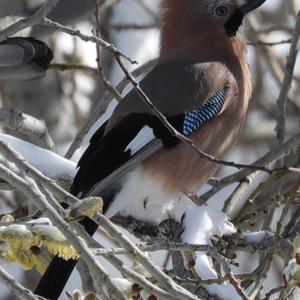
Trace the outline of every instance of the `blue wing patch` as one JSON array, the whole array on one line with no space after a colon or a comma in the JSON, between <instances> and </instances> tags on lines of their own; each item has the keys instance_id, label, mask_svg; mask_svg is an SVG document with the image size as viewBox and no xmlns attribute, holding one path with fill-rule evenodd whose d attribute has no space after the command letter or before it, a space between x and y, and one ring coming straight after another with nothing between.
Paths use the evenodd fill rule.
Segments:
<instances>
[{"instance_id":1,"label":"blue wing patch","mask_svg":"<svg viewBox=\"0 0 300 300\"><path fill-rule=\"evenodd\" d=\"M183 134L186 135L190 134L201 126L206 122L211 119L218 114L221 110L223 106L225 100L226 92L222 90L207 100L203 105L196 109L186 114L184 119L183 128Z\"/></svg>"}]
</instances>

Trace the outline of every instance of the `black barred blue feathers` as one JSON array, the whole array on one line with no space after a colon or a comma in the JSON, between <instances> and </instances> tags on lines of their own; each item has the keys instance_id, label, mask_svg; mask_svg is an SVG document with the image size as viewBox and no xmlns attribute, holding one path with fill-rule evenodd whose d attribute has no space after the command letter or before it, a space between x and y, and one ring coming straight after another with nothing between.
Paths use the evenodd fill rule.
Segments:
<instances>
[{"instance_id":1,"label":"black barred blue feathers","mask_svg":"<svg viewBox=\"0 0 300 300\"><path fill-rule=\"evenodd\" d=\"M221 110L223 106L225 100L226 94L226 92L222 90L210 98L209 98L207 102L206 102L198 108L186 114L184 120L183 129L183 133L184 135L188 135L190 134L199 128L206 122L216 116Z\"/></svg>"}]
</instances>

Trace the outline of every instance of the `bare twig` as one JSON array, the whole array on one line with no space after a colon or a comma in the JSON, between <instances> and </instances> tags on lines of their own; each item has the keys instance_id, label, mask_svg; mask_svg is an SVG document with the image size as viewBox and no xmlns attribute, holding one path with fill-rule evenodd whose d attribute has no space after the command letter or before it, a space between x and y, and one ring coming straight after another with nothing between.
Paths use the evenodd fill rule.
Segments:
<instances>
[{"instance_id":1,"label":"bare twig","mask_svg":"<svg viewBox=\"0 0 300 300\"><path fill-rule=\"evenodd\" d=\"M283 83L281 89L279 96L277 100L277 109L276 126L277 138L280 144L284 143L286 131L286 102L287 96L291 87L296 60L299 47L300 27L300 11L297 17L294 34L293 35L289 54L286 65Z\"/></svg>"},{"instance_id":2,"label":"bare twig","mask_svg":"<svg viewBox=\"0 0 300 300\"><path fill-rule=\"evenodd\" d=\"M216 163L220 165L227 166L239 169L247 169L254 170L259 171L257 170L263 171L269 173L278 172L284 169L270 169L263 165L251 164L253 165L245 164L241 164L233 162L226 161L218 159L209 154L204 152L197 147L193 141L185 136L179 132L174 128L163 114L158 110L145 93L141 88L138 82L128 70L122 60L120 55L116 54L115 56L121 68L136 90L141 99L147 106L158 118L161 122L173 136L177 138L182 142L188 145L198 154L200 158L204 158L211 162Z\"/></svg>"},{"instance_id":3,"label":"bare twig","mask_svg":"<svg viewBox=\"0 0 300 300\"><path fill-rule=\"evenodd\" d=\"M97 74L97 69L90 66L79 64L74 64L58 63L54 63L56 64L51 64L49 67L49 69L53 69L58 70L62 72L70 70L75 71L80 71L94 73L96 76Z\"/></svg>"},{"instance_id":4,"label":"bare twig","mask_svg":"<svg viewBox=\"0 0 300 300\"><path fill-rule=\"evenodd\" d=\"M285 44L290 44L292 40L290 39L284 39L286 40L282 40L273 42L267 42L259 40L258 40L254 42L248 42L247 45L254 46L254 47L259 46L266 46L271 47L280 45Z\"/></svg>"},{"instance_id":5,"label":"bare twig","mask_svg":"<svg viewBox=\"0 0 300 300\"><path fill-rule=\"evenodd\" d=\"M22 19L8 27L0 31L0 41L1 41L13 35L26 28L31 26L36 25L53 10L60 0L47 0L40 8L40 9L31 16L26 18Z\"/></svg>"},{"instance_id":6,"label":"bare twig","mask_svg":"<svg viewBox=\"0 0 300 300\"><path fill-rule=\"evenodd\" d=\"M158 16L156 12L154 11L153 10L145 0L134 0L152 17L152 18L156 20L158 19Z\"/></svg>"},{"instance_id":7,"label":"bare twig","mask_svg":"<svg viewBox=\"0 0 300 300\"><path fill-rule=\"evenodd\" d=\"M105 280L110 280L107 274L103 279L105 272L100 265L92 266L91 265L94 255L91 255L91 250L76 237L75 239L74 233L65 222L51 206L46 202L45 197L37 188L35 185L30 185L6 167L0 165L0 176L5 180L31 198L36 203L40 210L45 212L45 213L62 231L74 246L78 252L88 265L90 270L93 274L93 278L95 279L95 286L105 279ZM178 297L178 299L199 299L177 285L174 282L149 260L149 258L145 255L106 218L98 213L94 220L107 231L119 243L131 253L133 253L133 257L143 265L171 295ZM40 181L56 195L63 199L68 203L75 203L79 200L59 187L51 180L32 167L14 150L4 142L0 141L0 151L19 166L27 174ZM94 272L100 268L99 274L95 277ZM111 284L107 281L107 285ZM97 290L99 290L99 285Z\"/></svg>"},{"instance_id":8,"label":"bare twig","mask_svg":"<svg viewBox=\"0 0 300 300\"><path fill-rule=\"evenodd\" d=\"M155 24L112 24L108 25L109 27L117 31L128 30L142 30L153 29L157 29L159 28L159 24L157 23L153 23Z\"/></svg>"},{"instance_id":9,"label":"bare twig","mask_svg":"<svg viewBox=\"0 0 300 300\"><path fill-rule=\"evenodd\" d=\"M233 286L237 292L242 298L244 300L250 300L250 299L245 292L241 286L239 282L233 273L232 272L229 274L230 280L230 282Z\"/></svg>"},{"instance_id":10,"label":"bare twig","mask_svg":"<svg viewBox=\"0 0 300 300\"><path fill-rule=\"evenodd\" d=\"M146 251L148 252L164 250L175 251L189 250L190 251L204 251L209 253L213 255L216 251L217 250L213 247L209 245L190 244L184 243L180 243L165 241L161 241L161 242L154 244L147 244L135 245L142 251ZM95 255L106 256L118 255L123 254L132 254L133 252L129 253L127 249L123 248L118 248L106 249L103 248L99 249L94 249L95 253Z\"/></svg>"},{"instance_id":11,"label":"bare twig","mask_svg":"<svg viewBox=\"0 0 300 300\"><path fill-rule=\"evenodd\" d=\"M70 35L79 37L82 40L86 42L92 42L108 50L113 52L115 55L119 55L129 61L130 63L134 64L138 63L134 60L133 60L121 52L113 45L109 43L98 37L84 34L78 30L74 30L68 27L62 25L47 18L43 18L39 23L41 25L51 27L55 29L66 33Z\"/></svg>"},{"instance_id":12,"label":"bare twig","mask_svg":"<svg viewBox=\"0 0 300 300\"><path fill-rule=\"evenodd\" d=\"M292 137L286 142L282 145L270 151L266 154L254 162L255 165L267 165L272 164L284 156L288 154L289 151L297 147L300 143L300 134L297 134ZM233 174L227 176L221 179L216 183L214 183L213 187L202 195L201 194L201 198L205 201L221 190L225 187L235 182L239 182L243 180L248 176L255 173L260 173L257 171L246 168ZM231 198L230 203L226 203L226 211L231 205L232 201L236 201L237 198ZM245 185L249 185L251 181L245 181Z\"/></svg>"},{"instance_id":13,"label":"bare twig","mask_svg":"<svg viewBox=\"0 0 300 300\"><path fill-rule=\"evenodd\" d=\"M96 290L100 295L105 292L103 290L103 285L106 287L107 291L111 298L117 300L122 299L126 300L126 298L120 290L112 282L110 277L107 272L97 260L91 251L83 240L79 239L77 235L68 224L64 221L53 207L47 202L47 195L42 194L33 180L27 177L22 178L16 174L10 169L0 164L0 177L2 178L14 186L31 200L40 210L44 212L47 217L49 217L52 222L58 226L58 227L66 237L71 244L73 245L77 252L87 264L93 277Z\"/></svg>"},{"instance_id":14,"label":"bare twig","mask_svg":"<svg viewBox=\"0 0 300 300\"><path fill-rule=\"evenodd\" d=\"M114 240L130 252L133 251L132 257L144 267L159 283L162 287L177 299L199 299L186 290L177 285L173 280L164 273L156 266L152 263L150 259L136 246L118 229L114 226L112 222L104 216L98 213L93 219L97 224L106 230Z\"/></svg>"},{"instance_id":15,"label":"bare twig","mask_svg":"<svg viewBox=\"0 0 300 300\"><path fill-rule=\"evenodd\" d=\"M83 260L79 260L76 266L78 272L79 272L82 284L83 291L87 293L88 292L95 292L95 290L92 278L87 265Z\"/></svg>"},{"instance_id":16,"label":"bare twig","mask_svg":"<svg viewBox=\"0 0 300 300\"><path fill-rule=\"evenodd\" d=\"M9 288L12 293L16 296L21 299L28 300L46 300L46 299L40 296L33 294L30 290L26 288L18 282L10 275L8 274L2 266L0 266L0 280L5 286Z\"/></svg>"},{"instance_id":17,"label":"bare twig","mask_svg":"<svg viewBox=\"0 0 300 300\"><path fill-rule=\"evenodd\" d=\"M170 294L148 280L142 275L134 271L130 268L125 265L123 261L114 256L109 256L107 259L114 267L120 271L125 278L129 278L130 279L135 283L137 283L142 287L150 294L156 295L159 299L166 300L173 300L174 296L170 295Z\"/></svg>"},{"instance_id":18,"label":"bare twig","mask_svg":"<svg viewBox=\"0 0 300 300\"><path fill-rule=\"evenodd\" d=\"M102 51L101 47L97 44L96 45L96 50L97 56L96 60L97 64L98 72L97 72L101 85L117 99L119 100L123 99L119 93L106 76L104 72L104 67L102 63ZM95 16L96 22L97 28L96 26L95 35L99 38L101 38L101 32L100 15L101 5L100 0L96 0Z\"/></svg>"},{"instance_id":19,"label":"bare twig","mask_svg":"<svg viewBox=\"0 0 300 300\"><path fill-rule=\"evenodd\" d=\"M260 267L261 271L250 294L250 298L255 298L263 286L264 281L271 266L273 260L275 256L277 247L283 227L283 223L286 217L293 202L295 195L295 193L298 187L298 184L292 188L289 192L287 198L288 196L288 198L287 202L282 211L281 214L279 221L277 223L276 227L276 231L274 235L274 237L271 248L269 250L266 255L263 263Z\"/></svg>"},{"instance_id":20,"label":"bare twig","mask_svg":"<svg viewBox=\"0 0 300 300\"><path fill-rule=\"evenodd\" d=\"M84 137L88 132L92 126L100 117L106 110L113 97L114 96L110 93L108 91L92 110L92 115L88 118L87 122L79 132L78 132L69 148L65 156L67 158L71 158L75 152L80 146ZM148 72L156 64L157 60L151 60L134 70L132 73L135 76L139 76L142 74ZM124 77L119 83L116 87L116 89L120 94L129 83L127 77Z\"/></svg>"}]
</instances>

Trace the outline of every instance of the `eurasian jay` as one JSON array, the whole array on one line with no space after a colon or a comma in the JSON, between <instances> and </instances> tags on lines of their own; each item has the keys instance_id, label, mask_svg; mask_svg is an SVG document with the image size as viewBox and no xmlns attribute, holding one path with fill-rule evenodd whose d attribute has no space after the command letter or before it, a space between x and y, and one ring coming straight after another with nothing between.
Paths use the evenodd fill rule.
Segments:
<instances>
[{"instance_id":1,"label":"eurasian jay","mask_svg":"<svg viewBox=\"0 0 300 300\"><path fill-rule=\"evenodd\" d=\"M140 83L141 87L152 102L177 130L192 139L199 149L220 159L227 153L234 143L244 121L251 92L250 74L246 54L246 45L238 30L246 14L263 4L264 0L163 0L161 10L161 46L159 59L157 65ZM72 193L81 197L87 197L93 195L101 195L104 200L104 213L108 218L117 213L150 222L159 222L168 216L170 202L176 208L176 201L171 202L184 192L196 192L214 173L219 166L200 157L187 145L174 138L142 101L135 90L131 90L117 106L109 120L102 125L90 140L90 144L78 163L79 168L72 187ZM57 299L75 264L74 261L63 261L56 257L51 263L35 292L47 298ZM92 221L85 218L82 222L89 234L93 234L97 227Z\"/></svg>"},{"instance_id":2,"label":"eurasian jay","mask_svg":"<svg viewBox=\"0 0 300 300\"><path fill-rule=\"evenodd\" d=\"M34 38L30 37L26 38L20 37L16 37L12 38L8 38L0 43L0 79L16 79L23 80L36 79L44 76L45 75L53 56L52 52L47 45L43 42Z\"/></svg>"}]
</instances>

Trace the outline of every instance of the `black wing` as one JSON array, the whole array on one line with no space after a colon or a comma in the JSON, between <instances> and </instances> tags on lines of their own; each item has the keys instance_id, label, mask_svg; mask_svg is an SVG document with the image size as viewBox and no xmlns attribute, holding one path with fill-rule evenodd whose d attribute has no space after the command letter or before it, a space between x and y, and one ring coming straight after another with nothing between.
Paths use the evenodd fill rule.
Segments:
<instances>
[{"instance_id":1,"label":"black wing","mask_svg":"<svg viewBox=\"0 0 300 300\"><path fill-rule=\"evenodd\" d=\"M146 106L139 97L135 90L131 90L120 103L115 110L110 120L106 123L94 134L86 151L81 158L78 164L79 169L74 180L72 188L72 193L84 196L88 194L91 188L127 162L133 160L135 164L144 159L158 149L157 145L150 150L149 145L144 149L137 153L133 156L130 150L126 148L130 143L145 126L152 128L155 137L160 138L167 147L172 147L177 143L177 139L171 137L168 131ZM169 104L164 103L158 107L162 113L164 113L175 128L182 130L185 110L182 108L184 103L190 103L191 99L198 99L201 87L194 66L180 63L174 65L171 63L165 65L156 67L142 80L141 85L142 88L153 103L157 104L162 99ZM167 110L170 105L171 102L171 111ZM145 157L145 149L148 151ZM196 105L196 100L194 100L194 105Z\"/></svg>"},{"instance_id":2,"label":"black wing","mask_svg":"<svg viewBox=\"0 0 300 300\"><path fill-rule=\"evenodd\" d=\"M79 169L73 182L72 193L81 196L94 195L107 189L111 183L163 146L172 147L178 143L178 139L172 136L165 127L140 98L136 91L132 89L118 105L109 120L94 134L86 151L83 155L78 164ZM166 117L169 122L180 132L188 135L219 113L224 103L226 95L226 82L224 78L225 68L218 63L205 63L195 65L181 62L179 63L169 63L157 66L142 80L141 87L154 104ZM146 125L153 130L153 140L143 146L139 151L132 153L128 146ZM103 201L111 201L106 196ZM160 138L161 142L155 141Z\"/></svg>"},{"instance_id":3,"label":"black wing","mask_svg":"<svg viewBox=\"0 0 300 300\"><path fill-rule=\"evenodd\" d=\"M170 148L178 141L172 138L164 127L145 106L135 91L131 91L120 103L116 108L110 120L106 123L94 134L86 151L79 162L79 170L75 178L72 188L72 193L84 196L100 190L100 194L117 178L125 173L141 161L159 149L163 143ZM142 81L141 86L150 99L178 130L187 134L217 114L222 107L222 102L225 98L224 93L224 80L219 80L220 72L201 72L201 67L197 69L190 65L171 64L157 67ZM67 262L55 256L37 288L36 293L43 296L57 298L61 292L76 262L72 260ZM133 155L127 147L145 125L152 127L157 138L147 144ZM96 231L97 225L85 217L81 223L90 235ZM206 91L222 91L215 97L215 93L210 94ZM205 88L207 83L218 85L213 87L209 86ZM110 202L108 198L104 195L104 201ZM48 286L53 280L57 284ZM207 74L211 74L211 78L206 78ZM166 103L157 103L163 99Z\"/></svg>"}]
</instances>

